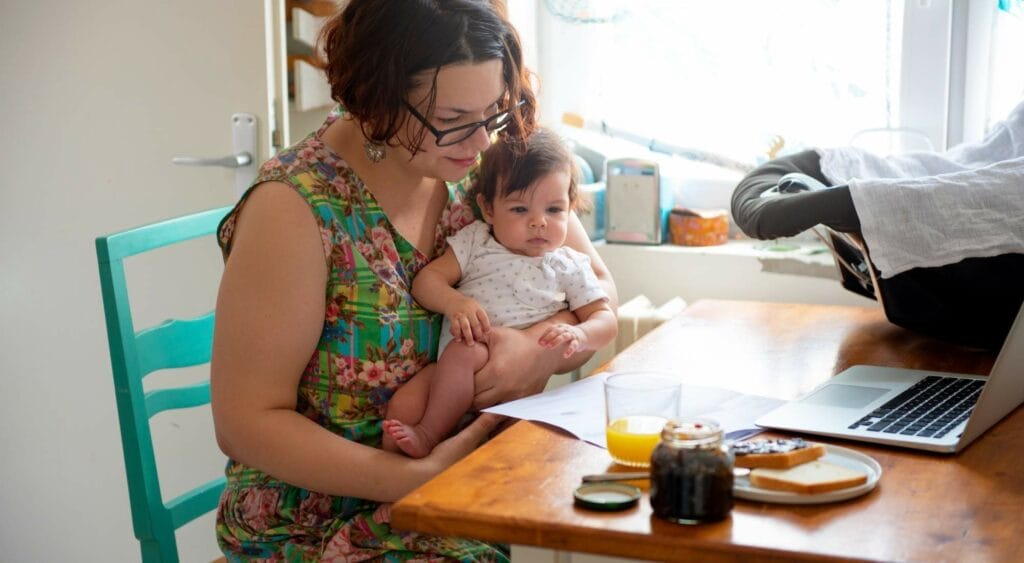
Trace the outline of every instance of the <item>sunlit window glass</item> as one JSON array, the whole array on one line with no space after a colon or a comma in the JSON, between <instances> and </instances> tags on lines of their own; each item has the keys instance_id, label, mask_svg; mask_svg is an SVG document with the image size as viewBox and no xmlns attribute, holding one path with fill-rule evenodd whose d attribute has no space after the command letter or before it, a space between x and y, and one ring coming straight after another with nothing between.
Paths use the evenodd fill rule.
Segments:
<instances>
[{"instance_id":1,"label":"sunlit window glass","mask_svg":"<svg viewBox=\"0 0 1024 563\"><path fill-rule=\"evenodd\" d=\"M898 127L902 0L765 0L693 1L668 0L616 1L547 0L541 12L539 38L544 47L540 53L547 119L558 119L561 112L574 112L674 144L718 152L740 160L753 161L762 156L776 137L784 139L786 149L847 144L855 132L865 128Z\"/></svg>"}]
</instances>

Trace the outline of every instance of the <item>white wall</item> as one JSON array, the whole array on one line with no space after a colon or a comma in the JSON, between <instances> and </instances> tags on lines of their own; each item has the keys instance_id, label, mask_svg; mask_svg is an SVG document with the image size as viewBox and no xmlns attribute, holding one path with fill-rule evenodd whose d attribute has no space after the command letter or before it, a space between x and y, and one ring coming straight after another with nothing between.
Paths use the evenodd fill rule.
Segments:
<instances>
[{"instance_id":1,"label":"white wall","mask_svg":"<svg viewBox=\"0 0 1024 563\"><path fill-rule=\"evenodd\" d=\"M209 19L188 17L195 3L116 0L105 2L3 0L0 9L0 221L0 465L0 560L13 562L58 561L134 561L140 554L132 532L93 241L97 236L159 219L230 203L235 197L230 170L174 168L168 158L183 148L168 146L168 139L190 126L189 119L223 121L223 135L198 135L188 150L205 157L230 147L229 114L208 118L204 112L222 110L209 82L179 62L191 56L235 62L218 73L242 82L266 103L264 64L252 65L257 73L236 62L254 52L257 62L264 60L263 48L228 40L215 52L203 51L194 37L217 37L211 22L229 16L255 34L255 43L263 44L262 3L243 11L241 3L215 2L202 7ZM211 309L221 260L212 239L145 265L160 270L144 277L135 263L128 266L141 320L154 323L165 317L162 305L180 302L194 313ZM215 446L208 409L176 417L157 416L153 433L164 448L158 463L169 468L164 477L165 490L180 492L196 473L222 471L224 459ZM209 561L217 555L211 516L182 532L184 561ZM185 104L191 95L206 98L198 109ZM150 147L153 158L124 157ZM191 32L167 34L168 21ZM260 114L260 107L234 109Z\"/></svg>"}]
</instances>

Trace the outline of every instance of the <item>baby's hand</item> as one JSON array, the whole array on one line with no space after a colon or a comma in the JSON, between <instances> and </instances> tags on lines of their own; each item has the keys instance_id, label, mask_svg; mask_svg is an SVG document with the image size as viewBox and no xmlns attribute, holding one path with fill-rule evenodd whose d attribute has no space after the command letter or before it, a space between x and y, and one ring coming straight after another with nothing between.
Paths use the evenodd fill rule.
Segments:
<instances>
[{"instance_id":1,"label":"baby's hand","mask_svg":"<svg viewBox=\"0 0 1024 563\"><path fill-rule=\"evenodd\" d=\"M585 332L577 327L569 324L559 323L548 328L540 338L538 342L544 348L551 349L559 346L563 344L567 344L563 357L568 358L578 351L585 350L587 345L587 336Z\"/></svg>"},{"instance_id":2,"label":"baby's hand","mask_svg":"<svg viewBox=\"0 0 1024 563\"><path fill-rule=\"evenodd\" d=\"M450 330L455 341L463 342L471 346L476 341L484 342L490 329L489 319L484 309L473 298L463 297L452 303L445 312L451 326Z\"/></svg>"}]
</instances>

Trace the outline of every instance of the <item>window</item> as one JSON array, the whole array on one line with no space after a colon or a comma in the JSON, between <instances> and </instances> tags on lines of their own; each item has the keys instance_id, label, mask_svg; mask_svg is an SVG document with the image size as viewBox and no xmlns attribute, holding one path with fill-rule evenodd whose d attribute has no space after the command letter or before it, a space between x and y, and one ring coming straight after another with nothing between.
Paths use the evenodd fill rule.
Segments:
<instances>
[{"instance_id":1,"label":"window","mask_svg":"<svg viewBox=\"0 0 1024 563\"><path fill-rule=\"evenodd\" d=\"M943 0L538 0L531 8L528 36L533 36L541 85L542 120L558 124L566 111L674 145L710 151L753 164L764 160L772 143L781 137L785 151L849 144L859 130L881 128L919 131L937 149L978 138L1016 104L1024 89L1024 73L1019 72L1024 33L1020 3L1015 0L965 2ZM512 1L513 14L522 2Z\"/></svg>"},{"instance_id":2,"label":"window","mask_svg":"<svg viewBox=\"0 0 1024 563\"><path fill-rule=\"evenodd\" d=\"M992 29L991 63L987 90L988 98L986 106L985 125L986 129L1003 118L1019 103L1024 95L1024 73L1021 69L1024 56L1024 9L1019 2L1012 4L1007 1L1007 9L996 12L994 25Z\"/></svg>"},{"instance_id":3,"label":"window","mask_svg":"<svg viewBox=\"0 0 1024 563\"><path fill-rule=\"evenodd\" d=\"M614 1L546 0L539 12L539 41L542 107L545 121L558 122L563 112L572 112L675 145L713 151L750 164L765 158L771 143L780 137L788 150L824 145L847 144L853 134L864 127L899 127L900 66L903 4L901 0L785 0L678 1L674 0Z\"/></svg>"},{"instance_id":4,"label":"window","mask_svg":"<svg viewBox=\"0 0 1024 563\"><path fill-rule=\"evenodd\" d=\"M952 3L949 66L949 94L948 109L948 123L946 139L948 146L981 139L995 123L1004 119L1024 94L1024 75L1021 71L1021 55L1024 51L1024 11L1019 0L982 0L973 2L956 2Z\"/></svg>"}]
</instances>

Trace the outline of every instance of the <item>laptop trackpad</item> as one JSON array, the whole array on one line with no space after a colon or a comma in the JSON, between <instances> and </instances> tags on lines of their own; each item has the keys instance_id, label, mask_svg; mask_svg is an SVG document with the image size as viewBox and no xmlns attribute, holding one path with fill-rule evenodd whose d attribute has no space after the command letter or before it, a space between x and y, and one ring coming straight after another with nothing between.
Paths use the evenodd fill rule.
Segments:
<instances>
[{"instance_id":1,"label":"laptop trackpad","mask_svg":"<svg viewBox=\"0 0 1024 563\"><path fill-rule=\"evenodd\" d=\"M887 393L890 389L838 384L828 384L812 394L800 400L799 402L812 404L850 408L861 408Z\"/></svg>"}]
</instances>

